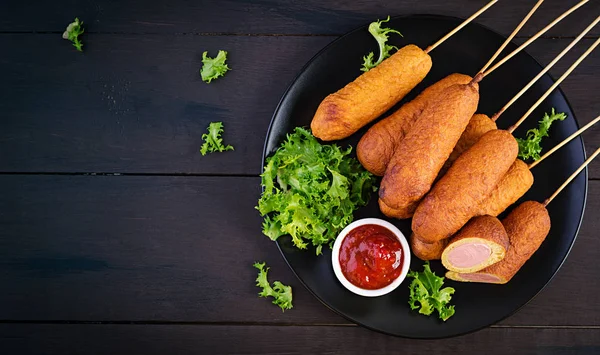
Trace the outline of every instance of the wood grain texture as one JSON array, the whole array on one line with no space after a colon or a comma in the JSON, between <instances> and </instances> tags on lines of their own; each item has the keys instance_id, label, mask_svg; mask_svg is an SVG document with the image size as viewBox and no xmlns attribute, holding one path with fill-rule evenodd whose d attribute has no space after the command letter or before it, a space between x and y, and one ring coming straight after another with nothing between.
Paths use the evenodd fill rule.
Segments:
<instances>
[{"instance_id":1,"label":"wood grain texture","mask_svg":"<svg viewBox=\"0 0 600 355\"><path fill-rule=\"evenodd\" d=\"M289 270L275 244L261 234L261 218L254 208L260 195L259 178L131 177L90 177L0 176L2 188L0 206L0 284L11 285L0 293L0 319L151 320L208 321L243 321L339 322L341 318L326 309L306 291ZM256 261L265 261L272 267L271 280L279 280L294 287L296 304L306 304L314 311L284 313L267 299L259 299L255 279L258 272L251 265Z\"/></svg>"},{"instance_id":2,"label":"wood grain texture","mask_svg":"<svg viewBox=\"0 0 600 355\"><path fill-rule=\"evenodd\" d=\"M260 233L261 219L253 208L259 196L259 178L88 176L6 176L0 176L0 226L0 284L7 285L0 294L0 321L51 321L56 320L103 321L250 322L288 324L349 324L344 319L330 311L305 290L286 265L275 245ZM600 182L591 181L587 213L578 239L567 261L547 288L519 312L501 323L508 326L547 326L551 325L592 326L600 324L600 308L595 296L600 285L600 271L595 265L600 256L600 242L597 236L600 224L594 214L600 207ZM257 298L258 288L253 284L256 274L252 262L265 260L271 267L271 280L279 280L294 287L294 308L284 313L268 300Z\"/></svg>"},{"instance_id":3,"label":"wood grain texture","mask_svg":"<svg viewBox=\"0 0 600 355\"><path fill-rule=\"evenodd\" d=\"M386 353L433 354L479 353L504 355L510 353L556 355L590 355L600 353L600 329L513 329L491 328L467 335L449 339L421 341L391 337L353 326L346 327L248 326L131 325L0 325L0 349L3 353L26 354L108 354L117 355L144 354L148 355L171 353L177 354L198 353L215 355L222 354L376 354Z\"/></svg>"},{"instance_id":4,"label":"wood grain texture","mask_svg":"<svg viewBox=\"0 0 600 355\"><path fill-rule=\"evenodd\" d=\"M420 13L467 17L488 0L406 0L402 1L234 0L211 1L67 0L61 2L1 0L0 9L0 253L0 354L163 354L167 353L248 354L309 354L418 353L447 354L482 352L486 354L600 354L600 307L596 301L600 280L597 212L600 208L600 181L590 181L588 203L582 229L570 255L556 277L533 301L497 326L449 340L417 341L388 337L356 326L321 305L296 279L274 244L260 233L261 220L254 208L260 192L258 176L264 139L273 112L285 89L312 56L340 35L381 17ZM600 114L595 77L600 70L600 59L595 52L561 85L582 125ZM592 0L527 50L544 65L600 13L600 2ZM284 312L256 294L254 261L266 261L271 268L270 277L294 287L294 309ZM533 1L502 1L475 21L507 35L533 5ZM203 50L213 55L221 48L229 51L230 74L207 86L198 75ZM224 121L226 143L235 145L236 151L202 157L199 152L202 134L210 121ZM578 0L546 1L519 36L530 36ZM76 15L85 22L85 53L79 54L59 36ZM38 173L101 173L243 175L247 177L34 175ZM550 72L556 78L593 42L588 38ZM588 152L600 146L600 126L584 135ZM518 105L504 115L505 123L519 117L523 110ZM589 171L591 179L600 179L600 164L592 164ZM488 87L489 95L511 96ZM589 36L600 37L599 26Z\"/></svg>"},{"instance_id":5,"label":"wood grain texture","mask_svg":"<svg viewBox=\"0 0 600 355\"><path fill-rule=\"evenodd\" d=\"M260 174L263 143L272 114L282 94L305 63L335 37L286 37L89 35L85 53L79 54L57 35L14 35L0 35L0 48L6 49L0 59L0 75L5 85L0 86L0 115L2 122L0 133L0 172L106 172L137 173ZM561 86L573 106L582 125L600 114L600 103L597 99L594 74L600 71L600 57L594 52ZM232 72L210 84L203 83L198 74L202 51L207 50L214 54L219 49L229 49ZM199 153L202 135L211 121L223 121L225 126L224 140L235 147L235 151L201 157ZM545 65L571 41L543 39L530 48L530 53ZM550 72L557 77L591 44L592 40L584 40ZM501 126L515 121L526 109L528 102L522 99L498 121ZM600 126L585 134L588 151L600 145ZM483 94L506 97L506 102L515 93L497 92L483 85ZM600 178L600 165L593 164L590 169L592 178Z\"/></svg>"},{"instance_id":6,"label":"wood grain texture","mask_svg":"<svg viewBox=\"0 0 600 355\"><path fill-rule=\"evenodd\" d=\"M55 3L42 0L29 1L26 5L17 0L5 0L0 3L0 31L62 31L76 15L87 23L87 30L91 32L152 33L199 33L278 34L341 34L379 18L390 16L414 14L438 14L466 18L486 4L487 0L466 0L455 2L439 0L415 0L395 1L375 0L345 1L293 0L284 2L275 0L258 0L187 1L169 2L134 0L117 1L105 0L84 1L64 0L58 7ZM536 2L532 0L500 2L479 17L476 21L508 35ZM591 2L567 19L547 34L551 36L573 36L596 17L600 7L596 0ZM520 35L532 35L567 9L576 4L575 0L545 2L522 31ZM592 34L600 35L600 29L594 29Z\"/></svg>"},{"instance_id":7,"label":"wood grain texture","mask_svg":"<svg viewBox=\"0 0 600 355\"><path fill-rule=\"evenodd\" d=\"M68 42L55 35L0 35L0 43L6 50L0 59L0 71L4 84L0 88L0 113L3 125L0 135L0 171L154 172L216 174L257 174L261 168L261 157L265 134L273 112L282 94L302 65L333 38L236 37L108 36L89 36L85 53L77 53ZM232 70L224 77L209 84L202 82L199 74L202 52L207 50L213 57L220 48L230 51L228 63ZM224 141L234 146L236 151L201 156L202 135L212 121L224 121Z\"/></svg>"}]
</instances>

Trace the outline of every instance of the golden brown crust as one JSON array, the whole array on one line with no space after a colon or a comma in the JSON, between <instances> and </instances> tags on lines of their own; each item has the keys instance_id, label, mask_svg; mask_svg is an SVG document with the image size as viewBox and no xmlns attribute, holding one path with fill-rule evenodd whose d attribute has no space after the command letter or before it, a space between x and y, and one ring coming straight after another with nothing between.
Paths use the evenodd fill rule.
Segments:
<instances>
[{"instance_id":1,"label":"golden brown crust","mask_svg":"<svg viewBox=\"0 0 600 355\"><path fill-rule=\"evenodd\" d=\"M433 99L439 95L445 89L456 84L467 84L472 80L471 76L455 73L440 80L427 88L413 100L405 104L389 116L376 123L365 133L359 142L356 149L358 158L365 169L378 176L383 176L387 166L392 156L399 141L404 138L423 111L428 101Z\"/></svg>"},{"instance_id":2,"label":"golden brown crust","mask_svg":"<svg viewBox=\"0 0 600 355\"><path fill-rule=\"evenodd\" d=\"M411 217L413 212L413 211L398 209L394 209L388 206L380 199L378 199L379 206L382 213L388 217L392 218L403 219L407 219Z\"/></svg>"},{"instance_id":3,"label":"golden brown crust","mask_svg":"<svg viewBox=\"0 0 600 355\"><path fill-rule=\"evenodd\" d=\"M524 264L537 250L541 245L550 231L551 223L547 209L541 203L533 201L526 201L515 208L502 222L508 234L511 244L506 256L503 261L481 271L491 274L494 274L508 281L513 277Z\"/></svg>"},{"instance_id":4,"label":"golden brown crust","mask_svg":"<svg viewBox=\"0 0 600 355\"><path fill-rule=\"evenodd\" d=\"M444 240L434 243L427 243L423 241L417 236L413 232L409 239L410 246L411 250L415 256L424 261L431 260L439 260L449 240Z\"/></svg>"},{"instance_id":5,"label":"golden brown crust","mask_svg":"<svg viewBox=\"0 0 600 355\"><path fill-rule=\"evenodd\" d=\"M311 129L314 136L326 141L342 139L347 137L385 112L398 102L419 83L423 80L432 66L431 57L416 45L407 45L399 50L376 67L361 75L355 80L336 92L327 96L318 107L311 123Z\"/></svg>"},{"instance_id":6,"label":"golden brown crust","mask_svg":"<svg viewBox=\"0 0 600 355\"><path fill-rule=\"evenodd\" d=\"M501 221L493 216L485 215L487 216L480 216L472 218L454 237L450 239L449 245L460 241L467 238L480 238L497 244L506 249L508 249L510 245L509 239L506 231Z\"/></svg>"},{"instance_id":7,"label":"golden brown crust","mask_svg":"<svg viewBox=\"0 0 600 355\"><path fill-rule=\"evenodd\" d=\"M477 108L479 97L478 88L476 84L463 85L459 84L450 87L445 90L436 98L428 102L427 106L404 139L400 141L384 175L379 192L379 196L387 206L393 209L413 212L417 204L428 191L441 168L449 156L464 129Z\"/></svg>"},{"instance_id":8,"label":"golden brown crust","mask_svg":"<svg viewBox=\"0 0 600 355\"><path fill-rule=\"evenodd\" d=\"M446 171L461 154L472 146L486 133L492 130L496 130L497 126L495 122L490 119L486 114L475 114L472 118L462 134L453 151L443 167Z\"/></svg>"},{"instance_id":9,"label":"golden brown crust","mask_svg":"<svg viewBox=\"0 0 600 355\"><path fill-rule=\"evenodd\" d=\"M443 177L456 159L465 151L477 142L483 135L489 131L497 129L496 123L485 114L474 114L468 124L447 161L445 162L436 179L436 182Z\"/></svg>"},{"instance_id":10,"label":"golden brown crust","mask_svg":"<svg viewBox=\"0 0 600 355\"><path fill-rule=\"evenodd\" d=\"M504 130L494 130L487 133L459 157L448 171L436 184L429 194L424 198L416 209L412 223L412 230L425 241L431 243L452 236L480 211L480 204L492 191L508 170L517 157L518 151L518 145L513 135Z\"/></svg>"},{"instance_id":11,"label":"golden brown crust","mask_svg":"<svg viewBox=\"0 0 600 355\"><path fill-rule=\"evenodd\" d=\"M514 203L526 193L533 184L534 178L526 163L519 159L517 159L510 168L491 193L481 204L480 215L488 215L497 216Z\"/></svg>"},{"instance_id":12,"label":"golden brown crust","mask_svg":"<svg viewBox=\"0 0 600 355\"><path fill-rule=\"evenodd\" d=\"M541 203L533 201L526 201L515 208L502 222L509 238L510 246L503 260L480 271L480 273L497 276L503 283L509 282L525 263L538 249L549 233L551 226L550 218L547 210Z\"/></svg>"},{"instance_id":13,"label":"golden brown crust","mask_svg":"<svg viewBox=\"0 0 600 355\"><path fill-rule=\"evenodd\" d=\"M447 246L441 255L442 263L448 270L459 272L475 272L483 269L503 259L509 247L509 239L506 231L502 223L495 217L486 215L472 218L454 237L450 238ZM451 263L448 257L450 252L456 247L467 243L477 243L486 244L490 247L492 254L487 260L475 266L468 268L461 268Z\"/></svg>"}]
</instances>

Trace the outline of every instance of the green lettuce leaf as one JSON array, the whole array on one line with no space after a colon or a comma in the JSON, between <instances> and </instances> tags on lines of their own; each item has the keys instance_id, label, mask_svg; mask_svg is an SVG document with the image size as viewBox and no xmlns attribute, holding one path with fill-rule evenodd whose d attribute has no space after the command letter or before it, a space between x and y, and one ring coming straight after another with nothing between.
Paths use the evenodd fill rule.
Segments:
<instances>
[{"instance_id":1,"label":"green lettuce leaf","mask_svg":"<svg viewBox=\"0 0 600 355\"><path fill-rule=\"evenodd\" d=\"M444 277L438 277L431 271L429 262L424 263L424 272L418 272L410 271L406 277L414 278L409 287L410 292L409 301L410 308L414 310L418 309L420 313L428 316L432 314L435 309L438 312L439 318L445 321L451 317L455 312L454 306L449 304L453 294L455 292L454 288L450 287L441 288L444 282Z\"/></svg>"},{"instance_id":2,"label":"green lettuce leaf","mask_svg":"<svg viewBox=\"0 0 600 355\"><path fill-rule=\"evenodd\" d=\"M293 296L291 287L285 285L278 281L274 281L272 287L269 283L267 277L269 267L266 267L264 262L260 263L257 262L252 265L259 270L259 272L255 284L263 290L259 294L260 297L273 297L274 299L272 303L279 306L283 311L293 308L292 302Z\"/></svg>"},{"instance_id":3,"label":"green lettuce leaf","mask_svg":"<svg viewBox=\"0 0 600 355\"><path fill-rule=\"evenodd\" d=\"M225 146L222 142L221 134L223 133L223 122L210 122L208 129L208 133L202 135L202 139L205 141L200 150L200 151L203 156L211 152L221 152L225 151L234 150L234 148L230 145Z\"/></svg>"},{"instance_id":4,"label":"green lettuce leaf","mask_svg":"<svg viewBox=\"0 0 600 355\"><path fill-rule=\"evenodd\" d=\"M263 233L273 241L283 235L290 235L295 246L300 249L305 249L310 245L314 245L317 255L321 253L323 245L331 245L341 230L353 220L353 212L359 207L367 204L370 196L375 189L375 177L363 169L357 160L350 157L351 148L344 150L336 145L323 145L305 128L296 128L293 134L288 135L285 141L272 156L267 159L261 178L263 192L256 208L265 219L263 225Z\"/></svg>"},{"instance_id":5,"label":"green lettuce leaf","mask_svg":"<svg viewBox=\"0 0 600 355\"><path fill-rule=\"evenodd\" d=\"M81 21L77 18L75 18L74 22L70 23L62 35L62 38L71 41L76 49L81 52L83 51L82 49L83 45L79 38L84 32L83 21Z\"/></svg>"},{"instance_id":6,"label":"green lettuce leaf","mask_svg":"<svg viewBox=\"0 0 600 355\"><path fill-rule=\"evenodd\" d=\"M220 50L215 58L210 58L207 51L203 52L202 59L203 66L200 71L201 76L202 80L208 83L217 78L222 76L231 69L228 66L225 62L227 59L227 51Z\"/></svg>"},{"instance_id":7,"label":"green lettuce leaf","mask_svg":"<svg viewBox=\"0 0 600 355\"><path fill-rule=\"evenodd\" d=\"M363 57L363 65L360 71L366 72L380 64L383 60L389 57L392 50L397 50L398 48L394 46L387 44L388 39L388 34L393 33L399 34L401 36L403 35L398 31L393 29L381 27L382 23L388 22L390 19L389 15L386 20L377 21L373 22L369 25L368 30L378 43L379 49L379 55L377 61L374 61L375 54L371 51L367 56Z\"/></svg>"},{"instance_id":8,"label":"green lettuce leaf","mask_svg":"<svg viewBox=\"0 0 600 355\"><path fill-rule=\"evenodd\" d=\"M540 159L542 150L541 143L542 139L549 136L548 132L553 122L558 121L562 121L568 116L564 113L556 113L553 107L550 114L546 113L539 123L539 128L528 130L524 139L516 138L519 148L519 152L518 157L524 160L531 159L536 160Z\"/></svg>"}]
</instances>

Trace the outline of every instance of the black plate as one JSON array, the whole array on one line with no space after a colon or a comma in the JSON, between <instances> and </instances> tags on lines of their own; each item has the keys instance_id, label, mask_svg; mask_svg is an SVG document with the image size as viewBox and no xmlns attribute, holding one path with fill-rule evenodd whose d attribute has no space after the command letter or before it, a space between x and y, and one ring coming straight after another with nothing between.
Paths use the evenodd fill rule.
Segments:
<instances>
[{"instance_id":1,"label":"black plate","mask_svg":"<svg viewBox=\"0 0 600 355\"><path fill-rule=\"evenodd\" d=\"M506 285L471 284L445 281L457 290L452 300L456 307L456 314L445 323L433 316L427 317L410 310L407 302L409 293L406 281L393 293L377 298L365 298L349 292L337 280L332 269L330 249L317 257L312 249L302 251L294 248L289 237L279 238L278 245L286 261L303 284L328 307L350 320L373 330L393 335L414 338L442 338L467 333L495 323L510 315L530 300L549 282L560 267L572 247L582 219L587 191L587 172L579 176L549 205L552 227L549 235L541 247L512 280ZM287 134L297 126L308 126L318 105L325 96L339 89L359 75L363 56L370 51L376 51L376 43L367 31L366 25L332 42L308 63L285 93L273 117L266 140L264 153L265 157L274 152ZM433 68L425 79L404 101L409 100L429 85L454 72L474 75L505 40L502 36L480 25L472 23L432 52ZM481 97L478 112L492 115L543 68L528 54L522 52L480 83ZM584 160L585 156L582 139L576 139L533 169L535 184L522 200L544 201ZM392 36L391 43L399 47L412 43L425 48L460 23L460 19L440 16L420 15L393 18L388 25L403 32L404 38ZM523 137L527 129L534 128L545 112L550 112L551 108L567 113L568 117L565 121L556 123L542 144L547 150L578 129L574 114L562 92L555 90L515 133L515 137ZM508 128L554 83L550 76L545 76L498 120L499 128ZM355 213L355 218L374 217L385 218L378 210L375 193L370 204ZM345 140L335 143L355 146L367 127ZM410 222L391 221L408 236L410 233ZM421 270L423 262L414 257L410 269ZM444 270L439 262L434 262L433 267L439 276ZM511 51L517 46L510 44L506 50ZM556 48L557 53L563 48Z\"/></svg>"}]
</instances>

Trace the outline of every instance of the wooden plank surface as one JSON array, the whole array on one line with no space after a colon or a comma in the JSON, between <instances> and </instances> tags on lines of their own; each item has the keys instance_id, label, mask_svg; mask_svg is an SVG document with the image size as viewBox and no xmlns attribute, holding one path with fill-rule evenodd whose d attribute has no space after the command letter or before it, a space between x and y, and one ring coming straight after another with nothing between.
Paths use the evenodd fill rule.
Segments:
<instances>
[{"instance_id":1,"label":"wooden plank surface","mask_svg":"<svg viewBox=\"0 0 600 355\"><path fill-rule=\"evenodd\" d=\"M0 171L191 173L212 174L258 174L261 168L261 155L267 128L278 101L300 67L333 38L238 37L101 35L89 36L85 54L76 53L67 42L54 35L0 35L0 46L8 49L0 58L0 74L5 84L0 87L0 97L14 97L14 100L0 100L3 128L0 132ZM210 84L203 83L199 75L202 52L207 50L214 55L220 48L231 52L229 63L232 71L223 78ZM236 147L234 152L201 156L202 135L211 121L223 121L225 126L224 141Z\"/></svg>"},{"instance_id":2,"label":"wooden plank surface","mask_svg":"<svg viewBox=\"0 0 600 355\"><path fill-rule=\"evenodd\" d=\"M115 321L250 322L287 324L348 324L345 320L330 311L306 291L285 264L275 245L260 233L261 219L253 208L259 196L259 178L92 176L6 176L0 176L0 226L0 284L8 286L0 294L0 321ZM586 216L578 239L568 259L551 284L526 307L501 324L513 326L529 325L542 326L592 326L600 324L600 307L595 296L600 285L600 270L595 265L600 256L600 241L597 237L600 223L593 215L600 207L600 181L591 181ZM294 290L294 309L284 313L265 299L258 299L254 280L257 272L250 266L256 261L265 261L272 267L271 277L291 285Z\"/></svg>"},{"instance_id":3,"label":"wooden plank surface","mask_svg":"<svg viewBox=\"0 0 600 355\"><path fill-rule=\"evenodd\" d=\"M88 46L84 54L75 53L68 43L55 34L32 35L22 34L0 35L0 48L6 49L0 59L0 75L5 85L0 86L0 108L3 125L0 135L0 172L101 172L173 174L177 173L259 175L264 138L273 112L282 94L305 63L335 37L287 37L90 35L87 40ZM597 98L595 73L600 72L599 54L593 53L561 86L574 108L580 123L584 124L600 114L600 103ZM223 78L208 85L201 81L198 72L202 51L207 50L213 53L222 48L230 51L232 71ZM225 125L225 141L235 147L236 151L202 157L199 153L202 135L211 121L223 121ZM533 45L528 51L545 65L571 40L563 39L543 39ZM584 40L551 71L556 78L591 44L593 40ZM585 140L588 151L600 145L600 126L590 131ZM600 179L600 165L591 165L590 177ZM514 110L504 116L515 116L521 113Z\"/></svg>"},{"instance_id":4,"label":"wooden plank surface","mask_svg":"<svg viewBox=\"0 0 600 355\"><path fill-rule=\"evenodd\" d=\"M569 257L552 282L534 300L500 324L469 335L446 340L416 341L385 336L357 327L320 304L293 275L274 244L260 233L261 220L254 208L260 193L258 177L264 137L273 111L287 86L310 58L339 35L387 15L424 13L467 17L488 0L445 1L433 0L384 1L250 0L194 1L101 0L60 2L0 0L0 123L0 304L0 354L130 354L199 353L222 354L420 353L449 354L479 352L490 354L600 354L600 307L596 301L600 282L599 257L600 164L591 165L588 202L582 228ZM582 125L600 114L596 76L600 69L600 62L595 52L561 85ZM600 2L593 0L527 50L544 65L600 13ZM270 276L294 287L294 309L284 313L266 299L258 298L252 262L265 260L271 267ZM535 1L501 2L476 21L506 36ZM221 48L230 51L231 73L210 85L202 83L198 74L204 49L214 53ZM208 121L224 121L226 142L235 146L237 151L203 157L198 152ZM546 1L516 40L522 41L577 1ZM76 15L86 22L85 53L79 55L59 35ZM555 78L600 35L599 26L550 72ZM585 135L587 152L600 147L600 126Z\"/></svg>"},{"instance_id":5,"label":"wooden plank surface","mask_svg":"<svg viewBox=\"0 0 600 355\"><path fill-rule=\"evenodd\" d=\"M342 327L322 326L316 327L294 326L216 326L194 325L36 325L20 324L16 325L0 325L0 349L3 353L24 354L104 354L120 355L143 354L147 355L172 353L177 354L198 353L215 355L222 354L370 354L390 353L427 354L485 353L490 355L521 354L566 355L591 355L600 353L600 329L519 329L497 328L486 329L476 333L450 339L419 341L382 335L354 326Z\"/></svg>"},{"instance_id":6,"label":"wooden plank surface","mask_svg":"<svg viewBox=\"0 0 600 355\"><path fill-rule=\"evenodd\" d=\"M374 0L346 1L292 0L283 2L275 0L178 1L174 3L168 2L136 0L115 1L105 0L87 1L65 0L59 4L42 0L28 1L26 6L20 0L3 0L0 4L0 14L11 14L7 16L0 16L0 31L8 32L21 31L62 31L73 18L78 16L87 23L89 32L152 33L219 33L242 34L330 34L339 35L377 19L390 16L413 14L438 14L466 18L486 4L488 0L465 0L456 2L411 0L399 1ZM501 1L476 20L506 35L511 32L536 1ZM600 3L593 0L547 34L551 36L573 36L593 20L600 9ZM530 36L579 1L564 1L546 1L521 33ZM595 29L591 34L600 35L600 29Z\"/></svg>"},{"instance_id":7,"label":"wooden plank surface","mask_svg":"<svg viewBox=\"0 0 600 355\"><path fill-rule=\"evenodd\" d=\"M145 320L184 321L238 321L339 322L340 318L324 307L300 285L281 257L276 246L261 234L261 219L254 208L260 195L259 178L136 177L82 176L0 176L3 198L0 202L0 284L12 286L0 292L0 319L9 320L37 319L48 320ZM283 312L268 301L257 299L259 290L255 285L256 271L251 265L256 261L266 261L272 268L272 277L293 285L296 292L296 302L305 303L312 312Z\"/></svg>"}]
</instances>

